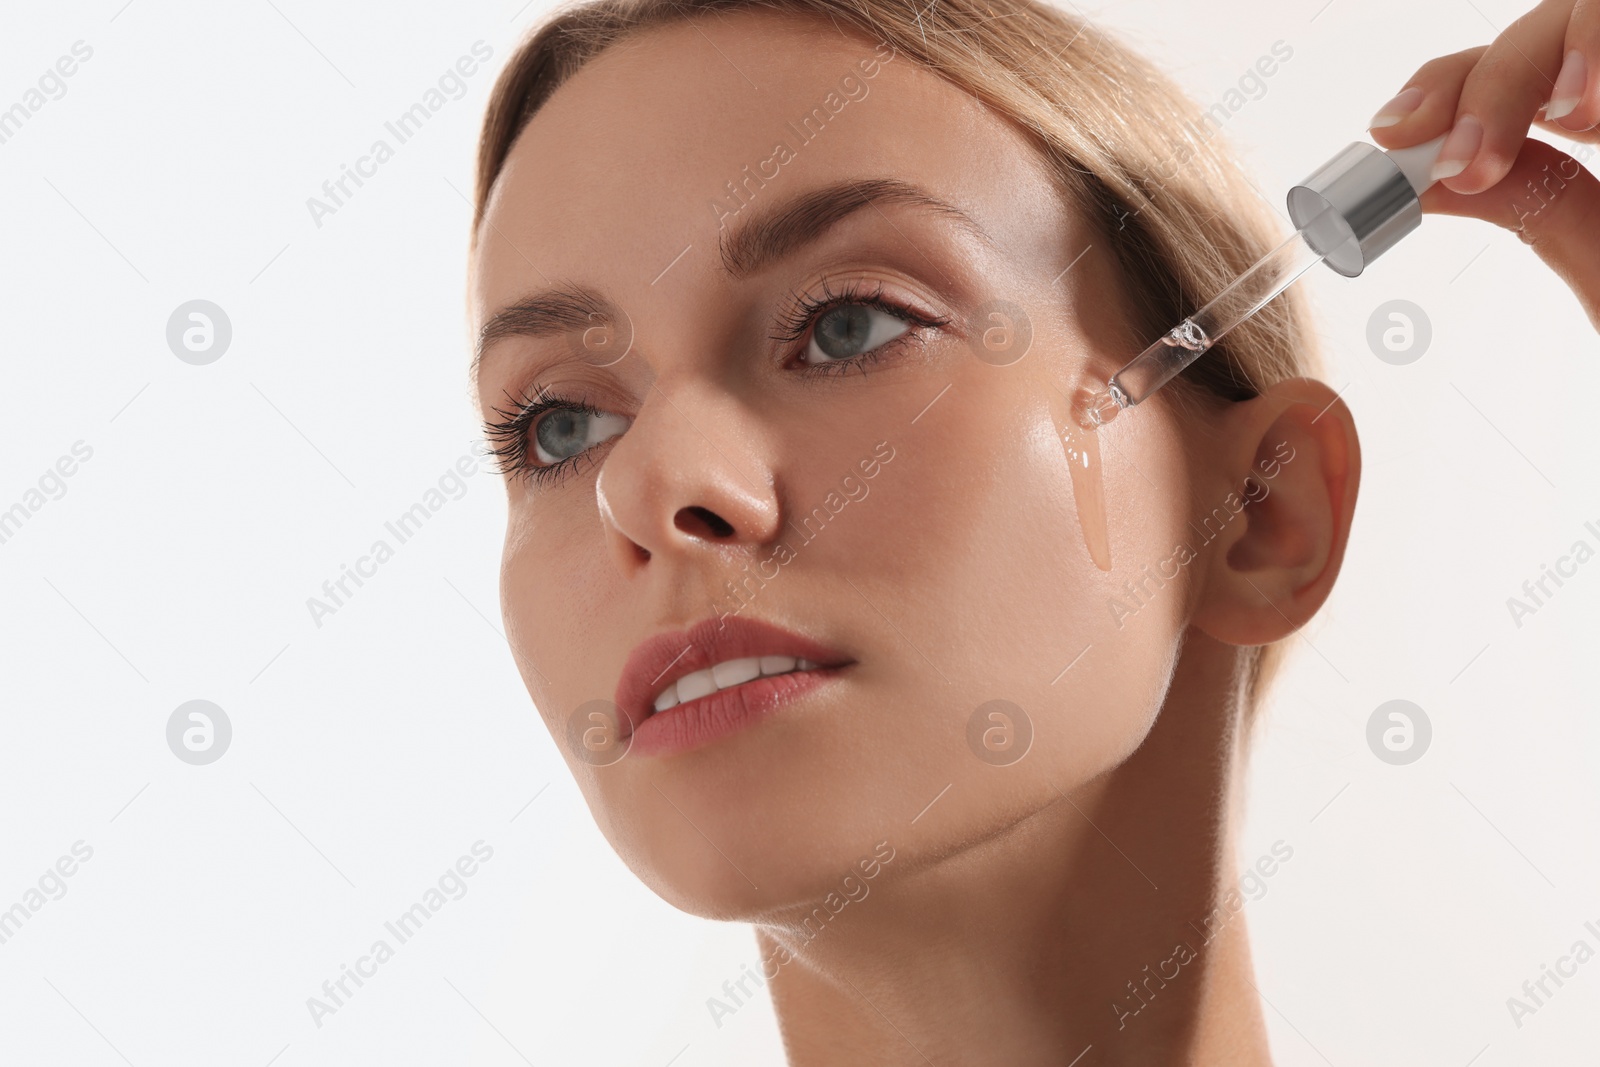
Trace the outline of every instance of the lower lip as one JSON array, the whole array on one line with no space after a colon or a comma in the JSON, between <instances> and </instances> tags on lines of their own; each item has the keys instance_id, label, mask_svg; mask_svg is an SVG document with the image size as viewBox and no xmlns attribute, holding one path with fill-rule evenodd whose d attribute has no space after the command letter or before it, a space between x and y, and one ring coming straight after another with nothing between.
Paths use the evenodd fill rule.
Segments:
<instances>
[{"instance_id":1,"label":"lower lip","mask_svg":"<svg viewBox=\"0 0 1600 1067\"><path fill-rule=\"evenodd\" d=\"M844 667L828 667L761 677L651 714L632 733L630 750L644 756L662 756L690 750L741 730L803 695L834 679Z\"/></svg>"}]
</instances>

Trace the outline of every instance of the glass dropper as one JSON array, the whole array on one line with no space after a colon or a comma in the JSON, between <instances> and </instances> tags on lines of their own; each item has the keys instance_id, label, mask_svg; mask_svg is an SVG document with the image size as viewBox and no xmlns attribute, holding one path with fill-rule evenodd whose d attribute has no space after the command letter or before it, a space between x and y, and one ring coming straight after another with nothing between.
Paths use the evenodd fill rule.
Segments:
<instances>
[{"instance_id":1,"label":"glass dropper","mask_svg":"<svg viewBox=\"0 0 1600 1067\"><path fill-rule=\"evenodd\" d=\"M1085 417L1096 428L1150 396L1216 344L1229 331L1258 312L1317 263L1325 262L1343 276L1352 277L1421 223L1420 195L1432 182L1429 172L1444 140L1442 136L1418 146L1386 152L1363 142L1354 142L1289 193L1288 208L1297 230L1209 301L1120 369L1091 401Z\"/></svg>"}]
</instances>

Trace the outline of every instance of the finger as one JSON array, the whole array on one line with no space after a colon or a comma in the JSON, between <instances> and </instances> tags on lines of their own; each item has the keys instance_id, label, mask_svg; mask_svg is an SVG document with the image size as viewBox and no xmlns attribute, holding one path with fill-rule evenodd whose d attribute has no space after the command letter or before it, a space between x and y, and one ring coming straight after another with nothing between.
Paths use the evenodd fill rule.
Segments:
<instances>
[{"instance_id":1,"label":"finger","mask_svg":"<svg viewBox=\"0 0 1600 1067\"><path fill-rule=\"evenodd\" d=\"M1554 86L1545 118L1569 133L1592 130L1600 125L1600 0L1578 0L1573 9L1566 32L1563 61Z\"/></svg>"},{"instance_id":2,"label":"finger","mask_svg":"<svg viewBox=\"0 0 1600 1067\"><path fill-rule=\"evenodd\" d=\"M1470 194L1486 191L1501 181L1511 169L1539 109L1551 96L1562 64L1571 0L1546 0L1504 29L1466 78L1450 135L1441 150L1432 175L1456 192Z\"/></svg>"},{"instance_id":3,"label":"finger","mask_svg":"<svg viewBox=\"0 0 1600 1067\"><path fill-rule=\"evenodd\" d=\"M1540 119L1534 123L1534 127L1568 140L1583 143L1600 143L1600 125L1585 131L1572 131L1556 123Z\"/></svg>"},{"instance_id":4,"label":"finger","mask_svg":"<svg viewBox=\"0 0 1600 1067\"><path fill-rule=\"evenodd\" d=\"M1427 190L1420 200L1424 212L1479 218L1517 233L1574 292L1595 328L1600 331L1600 242L1593 236L1600 231L1600 180L1569 155L1541 140L1527 139L1505 179L1488 191L1477 194L1460 194L1438 183Z\"/></svg>"},{"instance_id":5,"label":"finger","mask_svg":"<svg viewBox=\"0 0 1600 1067\"><path fill-rule=\"evenodd\" d=\"M1480 46L1432 60L1420 67L1395 97L1378 110L1368 127L1373 138L1383 148L1409 147L1447 132L1454 120L1462 87L1469 73L1488 50L1488 46Z\"/></svg>"}]
</instances>

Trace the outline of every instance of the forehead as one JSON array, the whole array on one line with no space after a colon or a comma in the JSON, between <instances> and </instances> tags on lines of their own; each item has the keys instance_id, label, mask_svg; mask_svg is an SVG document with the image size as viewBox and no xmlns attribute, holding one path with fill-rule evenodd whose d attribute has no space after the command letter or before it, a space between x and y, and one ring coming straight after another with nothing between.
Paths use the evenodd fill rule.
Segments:
<instances>
[{"instance_id":1,"label":"forehead","mask_svg":"<svg viewBox=\"0 0 1600 1067\"><path fill-rule=\"evenodd\" d=\"M653 299L696 276L709 280L717 266L719 234L762 208L840 178L902 177L968 212L1015 262L1052 276L1060 267L1070 219L1027 137L972 96L885 43L808 18L743 12L648 30L603 52L567 81L532 118L509 153L487 206L475 260L472 310L478 323L529 289L570 278L622 297Z\"/></svg>"}]
</instances>

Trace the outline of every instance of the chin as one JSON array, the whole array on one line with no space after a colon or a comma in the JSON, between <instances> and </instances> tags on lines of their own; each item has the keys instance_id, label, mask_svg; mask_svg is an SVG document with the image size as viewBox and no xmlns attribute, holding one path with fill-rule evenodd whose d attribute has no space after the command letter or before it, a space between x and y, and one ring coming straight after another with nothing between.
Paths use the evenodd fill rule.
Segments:
<instances>
[{"instance_id":1,"label":"chin","mask_svg":"<svg viewBox=\"0 0 1600 1067\"><path fill-rule=\"evenodd\" d=\"M1012 757L977 754L973 709L989 708L986 684L929 687L910 700L848 689L786 709L734 736L662 760L627 756L610 767L582 769L579 780L602 832L630 869L661 898L684 912L716 920L760 921L810 909L829 896L885 885L1007 833L1072 790L1117 766L1139 743L1148 719L1071 702L1032 717L1026 749ZM1063 699L1083 695L1060 685Z\"/></svg>"}]
</instances>

